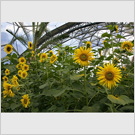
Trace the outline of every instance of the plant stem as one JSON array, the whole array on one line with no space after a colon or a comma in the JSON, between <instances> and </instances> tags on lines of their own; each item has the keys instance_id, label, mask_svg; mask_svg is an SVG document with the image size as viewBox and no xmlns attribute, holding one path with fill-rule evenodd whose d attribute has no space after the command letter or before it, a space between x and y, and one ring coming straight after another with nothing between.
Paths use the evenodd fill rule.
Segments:
<instances>
[{"instance_id":1,"label":"plant stem","mask_svg":"<svg viewBox=\"0 0 135 135\"><path fill-rule=\"evenodd\" d=\"M89 100L88 104L90 104L90 103L95 96L99 94L99 91Z\"/></svg>"},{"instance_id":2,"label":"plant stem","mask_svg":"<svg viewBox=\"0 0 135 135\"><path fill-rule=\"evenodd\" d=\"M84 86L86 97L86 104L88 107L88 96L87 92L86 79L86 69L84 65Z\"/></svg>"}]
</instances>

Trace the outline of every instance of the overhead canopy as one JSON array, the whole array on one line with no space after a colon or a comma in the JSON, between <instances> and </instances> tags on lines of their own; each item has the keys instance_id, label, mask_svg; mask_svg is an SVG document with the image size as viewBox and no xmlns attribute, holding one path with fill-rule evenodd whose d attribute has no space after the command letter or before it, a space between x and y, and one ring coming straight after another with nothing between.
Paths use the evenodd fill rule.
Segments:
<instances>
[{"instance_id":1,"label":"overhead canopy","mask_svg":"<svg viewBox=\"0 0 135 135\"><path fill-rule=\"evenodd\" d=\"M63 44L71 46L79 46L81 45L83 41L89 41L92 43L92 47L101 46L102 46L103 42L103 38L101 38L102 33L109 32L107 26L111 24L112 25L118 25L118 34L119 34L125 37L125 40L133 40L134 38L134 23L132 22L119 22L121 23L111 22L67 22L60 26L54 26L56 27L52 30L49 30L47 26L52 23L44 23L44 25L42 26L46 27L41 37L39 39L36 48L38 51L42 51L44 52L49 46L49 49L53 49L54 46L58 44ZM23 54L22 53L21 49L18 48L23 48L24 52L27 48L27 45L29 40L33 40L32 27L33 27L32 23L27 24L20 22L14 22L7 25L13 25L14 29L14 31L12 31L9 29L6 31L4 31L8 34L6 35L12 37L9 42L7 39L7 43L3 42L5 43L1 45L1 51L4 51L4 46L9 43L13 44L14 48L14 51L19 55ZM116 42L120 42L124 39L116 39L115 38ZM35 24L35 30L37 26Z\"/></svg>"}]
</instances>

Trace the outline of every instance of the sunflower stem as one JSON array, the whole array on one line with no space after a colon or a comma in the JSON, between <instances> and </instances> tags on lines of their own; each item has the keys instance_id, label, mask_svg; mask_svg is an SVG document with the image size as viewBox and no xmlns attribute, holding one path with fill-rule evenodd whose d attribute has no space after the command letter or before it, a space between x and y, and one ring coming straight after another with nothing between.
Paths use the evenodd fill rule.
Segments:
<instances>
[{"instance_id":1,"label":"sunflower stem","mask_svg":"<svg viewBox=\"0 0 135 135\"><path fill-rule=\"evenodd\" d=\"M86 97L86 104L88 107L88 96L87 92L86 79L86 67L84 65L84 86Z\"/></svg>"}]
</instances>

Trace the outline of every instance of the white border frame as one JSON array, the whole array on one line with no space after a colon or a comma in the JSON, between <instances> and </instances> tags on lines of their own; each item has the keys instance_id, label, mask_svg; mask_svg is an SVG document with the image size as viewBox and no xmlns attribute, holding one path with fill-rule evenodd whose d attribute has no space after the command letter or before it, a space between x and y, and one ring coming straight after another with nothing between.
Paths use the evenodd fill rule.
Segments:
<instances>
[{"instance_id":1,"label":"white border frame","mask_svg":"<svg viewBox=\"0 0 135 135\"><path fill-rule=\"evenodd\" d=\"M76 113L37 113L26 113L28 114L22 113L1 113L1 122L2 126L1 131L2 134L32 134L65 134L100 134L133 134L134 130L134 113L80 113L82 114ZM49 21L49 22L53 21L61 22L74 21L78 22L79 21L83 22L92 21L104 21L115 22L113 21L121 22L134 21L134 7L133 1L95 1L97 2L91 1L24 1L2 1L1 11L1 21L5 22L8 21L10 22L15 21L28 21L26 22L35 21ZM32 11L27 11L30 7ZM63 129L65 130L61 130L61 126ZM52 10L56 12L51 12Z\"/></svg>"}]
</instances>

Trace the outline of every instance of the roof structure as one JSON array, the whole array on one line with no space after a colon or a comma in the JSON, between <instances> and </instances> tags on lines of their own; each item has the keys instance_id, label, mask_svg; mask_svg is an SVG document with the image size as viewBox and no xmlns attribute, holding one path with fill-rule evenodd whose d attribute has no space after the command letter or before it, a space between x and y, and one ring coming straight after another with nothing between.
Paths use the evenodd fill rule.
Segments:
<instances>
[{"instance_id":1,"label":"roof structure","mask_svg":"<svg viewBox=\"0 0 135 135\"><path fill-rule=\"evenodd\" d=\"M58 27L57 27L50 31L46 28L43 28L50 24L46 22L43 23L42 21L42 28L41 26L43 32L37 43L36 49L43 52L49 49L53 49L54 46L58 44L63 44L71 46L76 46L78 47L82 45L83 41L89 41L93 44L92 45L93 48L98 46L99 47L103 45L103 39L101 36L103 33L108 32L109 32L107 26L111 24L112 25L118 25L118 34L119 34L126 38L126 40L133 40L134 38L134 23L132 22L119 22L121 23L115 22L68 22ZM8 43L13 44L18 41L17 40L21 43L18 44L18 48L20 44L21 44L27 48L27 44L29 40L30 34L28 33L32 32L32 29L33 25L24 25L24 23L20 22L12 22L14 23L10 23L15 27L16 27L16 30L13 32L9 30L6 30L9 34L13 36L10 42ZM21 28L23 32L23 36L19 36L19 31ZM120 42L124 39L116 39L115 38L116 42ZM13 50L20 55L22 55L18 52L17 45L16 43L16 50L17 51ZM3 50L3 47L7 44L0 45ZM36 30L37 25L34 25L34 26ZM24 37L24 39L22 38L20 37ZM34 37L30 38L33 39L33 38Z\"/></svg>"}]
</instances>

